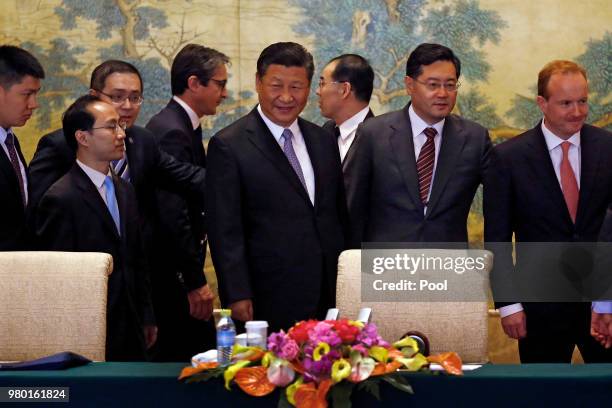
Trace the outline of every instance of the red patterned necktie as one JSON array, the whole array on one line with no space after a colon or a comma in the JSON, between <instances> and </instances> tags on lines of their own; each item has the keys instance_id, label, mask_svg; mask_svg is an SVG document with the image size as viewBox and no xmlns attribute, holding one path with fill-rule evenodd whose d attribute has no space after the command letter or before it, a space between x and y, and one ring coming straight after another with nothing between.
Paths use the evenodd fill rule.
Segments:
<instances>
[{"instance_id":1,"label":"red patterned necktie","mask_svg":"<svg viewBox=\"0 0 612 408\"><path fill-rule=\"evenodd\" d=\"M562 158L560 166L560 173L561 185L565 201L572 220L575 223L577 211L579 195L579 190L576 178L568 157L569 149L572 144L566 141L561 143L562 153Z\"/></svg>"},{"instance_id":2,"label":"red patterned necktie","mask_svg":"<svg viewBox=\"0 0 612 408\"><path fill-rule=\"evenodd\" d=\"M420 198L423 204L427 205L427 201L432 179L435 160L435 147L434 138L437 133L436 129L428 126L423 132L427 138L426 142L422 147L417 162L417 173L419 181L419 188Z\"/></svg>"},{"instance_id":3,"label":"red patterned necktie","mask_svg":"<svg viewBox=\"0 0 612 408\"><path fill-rule=\"evenodd\" d=\"M13 133L9 131L6 138L5 143L9 154L9 158L12 166L15 171L23 204L26 205L26 200L24 186L24 182L15 145L14 137L15 137Z\"/></svg>"}]
</instances>

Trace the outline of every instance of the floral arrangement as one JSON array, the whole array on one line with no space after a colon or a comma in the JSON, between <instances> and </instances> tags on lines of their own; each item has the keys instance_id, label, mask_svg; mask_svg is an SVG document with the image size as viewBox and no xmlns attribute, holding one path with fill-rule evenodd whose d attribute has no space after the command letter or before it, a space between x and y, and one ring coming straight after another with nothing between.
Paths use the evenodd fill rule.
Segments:
<instances>
[{"instance_id":1,"label":"floral arrangement","mask_svg":"<svg viewBox=\"0 0 612 408\"><path fill-rule=\"evenodd\" d=\"M199 382L222 376L225 381L225 386L229 391L233 382L249 395L260 396L268 395L278 387L285 388L281 395L281 400L297 407L327 407L328 394L335 405L348 405L353 388L362 389L379 398L379 383L384 381L403 391L413 393L406 379L397 370L417 371L427 369L430 362L437 362L450 374L461 374L461 361L457 353L445 353L435 356L426 357L419 353L418 346L414 338L406 337L392 344L387 343L378 333L375 324L343 319L336 321L320 321L312 320L299 322L286 333L282 330L268 336L268 351L255 347L234 346L232 362L228 367L219 367L217 363L202 363L195 367L186 367L178 378L190 382Z\"/></svg>"}]
</instances>

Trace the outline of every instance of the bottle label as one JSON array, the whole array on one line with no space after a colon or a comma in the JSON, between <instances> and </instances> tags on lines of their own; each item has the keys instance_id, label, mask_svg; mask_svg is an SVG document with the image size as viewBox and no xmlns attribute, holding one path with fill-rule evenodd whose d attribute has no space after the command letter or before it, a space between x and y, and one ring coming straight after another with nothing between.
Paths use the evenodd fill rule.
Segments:
<instances>
[{"instance_id":1,"label":"bottle label","mask_svg":"<svg viewBox=\"0 0 612 408\"><path fill-rule=\"evenodd\" d=\"M234 345L235 337L235 331L221 331L217 332L217 346L220 347L230 347Z\"/></svg>"}]
</instances>

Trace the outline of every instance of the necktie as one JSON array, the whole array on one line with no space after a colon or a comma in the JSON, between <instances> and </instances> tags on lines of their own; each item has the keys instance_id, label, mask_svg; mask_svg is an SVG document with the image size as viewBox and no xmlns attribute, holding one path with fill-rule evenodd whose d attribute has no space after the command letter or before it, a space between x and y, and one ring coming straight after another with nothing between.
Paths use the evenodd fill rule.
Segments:
<instances>
[{"instance_id":1,"label":"necktie","mask_svg":"<svg viewBox=\"0 0 612 408\"><path fill-rule=\"evenodd\" d=\"M574 223L576 218L579 195L579 189L575 175L570 163L568 154L571 143L566 141L561 143L562 153L562 158L560 166L560 173L561 185L565 201L570 214L571 218Z\"/></svg>"},{"instance_id":2,"label":"necktie","mask_svg":"<svg viewBox=\"0 0 612 408\"><path fill-rule=\"evenodd\" d=\"M119 160L116 160L112 161L112 166L114 171L118 176L124 180L129 181L129 169L127 157L127 154L125 153L123 158Z\"/></svg>"},{"instance_id":3,"label":"necktie","mask_svg":"<svg viewBox=\"0 0 612 408\"><path fill-rule=\"evenodd\" d=\"M7 149L9 153L9 158L14 171L15 171L23 204L25 208L26 203L26 199L24 186L24 182L15 145L14 134L9 130L5 142Z\"/></svg>"},{"instance_id":4,"label":"necktie","mask_svg":"<svg viewBox=\"0 0 612 408\"><path fill-rule=\"evenodd\" d=\"M427 206L427 200L431 184L435 160L435 147L434 138L437 132L434 128L428 127L423 132L427 138L427 139L419 154L417 162L417 173L419 181L419 188L420 198L423 204Z\"/></svg>"},{"instance_id":5,"label":"necktie","mask_svg":"<svg viewBox=\"0 0 612 408\"><path fill-rule=\"evenodd\" d=\"M305 179L296 154L294 150L292 142L293 134L290 129L284 129L282 136L284 140L283 151L286 156L304 188L306 189Z\"/></svg>"},{"instance_id":6,"label":"necktie","mask_svg":"<svg viewBox=\"0 0 612 408\"><path fill-rule=\"evenodd\" d=\"M335 138L339 138L341 134L340 131L339 126L335 126L334 129L334 135L337 137Z\"/></svg>"},{"instance_id":7,"label":"necktie","mask_svg":"<svg viewBox=\"0 0 612 408\"><path fill-rule=\"evenodd\" d=\"M104 185L106 189L106 195L105 193L106 200L106 204L116 226L118 232L120 235L120 218L118 206L115 191L114 185L111 176L107 175L104 181Z\"/></svg>"}]
</instances>

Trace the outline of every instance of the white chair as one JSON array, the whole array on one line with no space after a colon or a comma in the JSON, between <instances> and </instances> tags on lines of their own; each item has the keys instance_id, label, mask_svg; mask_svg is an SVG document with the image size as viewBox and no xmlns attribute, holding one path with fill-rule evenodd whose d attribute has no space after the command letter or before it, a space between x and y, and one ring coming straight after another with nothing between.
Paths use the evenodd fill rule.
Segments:
<instances>
[{"instance_id":1,"label":"white chair","mask_svg":"<svg viewBox=\"0 0 612 408\"><path fill-rule=\"evenodd\" d=\"M64 351L71 351L97 361L105 361L107 287L108 277L112 271L112 258L109 254L95 253L48 252L0 252L0 361L29 360Z\"/></svg>"},{"instance_id":2,"label":"white chair","mask_svg":"<svg viewBox=\"0 0 612 408\"><path fill-rule=\"evenodd\" d=\"M408 302L383 301L367 302L362 301L361 250L349 250L342 253L338 260L337 297L337 306L341 317L355 318L362 307L372 308L372 320L377 326L381 336L391 342L397 340L408 331L416 330L426 335L430 343L431 354L448 351L455 351L460 355L464 363L482 363L488 361L487 351L488 339L488 307L487 303L488 291L488 275L492 266L493 256L489 251L480 250L470 253L485 257L485 272L482 287L470 288L472 292L480 292L479 301L456 301L442 302L438 301ZM438 255L444 257L465 254L466 250L439 250ZM417 258L422 251L418 250L409 250Z\"/></svg>"}]
</instances>

